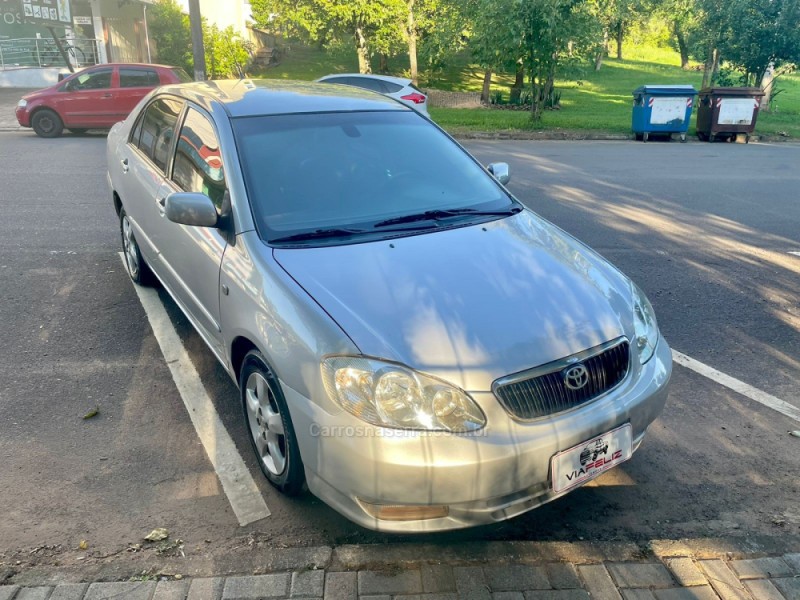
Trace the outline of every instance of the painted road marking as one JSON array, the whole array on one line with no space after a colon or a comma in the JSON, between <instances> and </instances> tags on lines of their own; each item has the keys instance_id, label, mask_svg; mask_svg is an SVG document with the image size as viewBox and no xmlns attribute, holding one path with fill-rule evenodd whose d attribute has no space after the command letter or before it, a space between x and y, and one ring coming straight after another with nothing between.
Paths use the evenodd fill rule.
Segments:
<instances>
[{"instance_id":1,"label":"painted road marking","mask_svg":"<svg viewBox=\"0 0 800 600\"><path fill-rule=\"evenodd\" d=\"M788 254L796 256L800 256L800 251L789 251Z\"/></svg>"},{"instance_id":2,"label":"painted road marking","mask_svg":"<svg viewBox=\"0 0 800 600\"><path fill-rule=\"evenodd\" d=\"M134 288L146 313L152 329L177 388L206 453L215 470L232 508L241 526L263 519L271 514L262 495L224 426L160 299L156 290L139 286L134 284ZM119 256L124 261L123 253Z\"/></svg>"},{"instance_id":3,"label":"painted road marking","mask_svg":"<svg viewBox=\"0 0 800 600\"><path fill-rule=\"evenodd\" d=\"M800 422L800 409L780 399L715 369L677 351L672 350L673 360L677 363L726 387L790 418Z\"/></svg>"}]
</instances>

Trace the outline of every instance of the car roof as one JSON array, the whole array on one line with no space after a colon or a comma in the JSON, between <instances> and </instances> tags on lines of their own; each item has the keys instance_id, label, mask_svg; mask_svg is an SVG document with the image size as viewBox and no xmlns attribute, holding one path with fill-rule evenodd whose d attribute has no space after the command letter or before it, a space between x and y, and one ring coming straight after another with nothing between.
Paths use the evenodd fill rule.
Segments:
<instances>
[{"instance_id":1,"label":"car roof","mask_svg":"<svg viewBox=\"0 0 800 600\"><path fill-rule=\"evenodd\" d=\"M175 66L159 64L143 63L101 63L103 64L92 65L84 68L107 67L122 67L147 68L151 68L172 69L181 68Z\"/></svg>"},{"instance_id":2,"label":"car roof","mask_svg":"<svg viewBox=\"0 0 800 600\"><path fill-rule=\"evenodd\" d=\"M374 79L386 81L406 86L413 82L411 79L384 75L355 73L342 73L340 74L333 74L327 75L317 80L318 81L323 81L332 78L348 77Z\"/></svg>"},{"instance_id":3,"label":"car roof","mask_svg":"<svg viewBox=\"0 0 800 600\"><path fill-rule=\"evenodd\" d=\"M170 93L193 101L208 109L213 102L220 103L232 118L265 115L323 112L369 111L407 111L412 110L396 101L379 94L351 86L335 86L313 82L241 79L237 80L210 81L162 86L159 93Z\"/></svg>"}]
</instances>

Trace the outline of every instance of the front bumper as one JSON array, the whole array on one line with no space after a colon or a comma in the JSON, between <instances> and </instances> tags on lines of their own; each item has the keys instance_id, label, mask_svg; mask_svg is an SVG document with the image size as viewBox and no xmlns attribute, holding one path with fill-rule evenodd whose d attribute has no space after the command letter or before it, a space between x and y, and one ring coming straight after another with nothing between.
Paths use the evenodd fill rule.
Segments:
<instances>
[{"instance_id":1,"label":"front bumper","mask_svg":"<svg viewBox=\"0 0 800 600\"><path fill-rule=\"evenodd\" d=\"M23 108L17 107L15 110L15 114L18 122L20 126L25 127L30 127L30 112L28 108Z\"/></svg>"},{"instance_id":2,"label":"front bumper","mask_svg":"<svg viewBox=\"0 0 800 600\"><path fill-rule=\"evenodd\" d=\"M471 394L487 413L487 426L475 434L465 435L383 429L368 425L346 412L331 414L290 388L284 387L305 466L309 489L336 510L365 528L390 532L425 532L455 529L505 520L532 509L561 495L553 492L550 477L550 459L554 454L627 423L632 425L634 451L638 448L648 427L661 413L666 400L672 368L671 349L662 337L653 358L615 390L588 405L551 417L527 423L512 421L491 393ZM401 521L377 519L366 510L363 503L382 505L448 506L448 516L424 520Z\"/></svg>"}]
</instances>

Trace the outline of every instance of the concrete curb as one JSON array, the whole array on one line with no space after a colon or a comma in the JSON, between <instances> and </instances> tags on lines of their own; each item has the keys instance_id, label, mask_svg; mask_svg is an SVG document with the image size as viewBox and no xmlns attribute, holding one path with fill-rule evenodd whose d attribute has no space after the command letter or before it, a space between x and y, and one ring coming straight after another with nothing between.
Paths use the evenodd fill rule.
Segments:
<instances>
[{"instance_id":1,"label":"concrete curb","mask_svg":"<svg viewBox=\"0 0 800 600\"><path fill-rule=\"evenodd\" d=\"M138 600L258 600L266 598L373 599L464 600L468 599L545 600L609 599L688 600L694 599L793 600L800 594L800 552L780 556L733 559L699 559L695 557L608 560L576 563L548 559L532 562L518 557L514 561L479 565L453 565L440 562L411 566L388 563L368 569L347 569L331 564L324 568L317 565L282 570L273 573L185 579L179 575L142 575L131 581L28 586L0 585L0 600L102 600L112 598ZM340 559L356 557L367 548L347 546L335 550ZM314 549L318 558L322 549Z\"/></svg>"},{"instance_id":2,"label":"concrete curb","mask_svg":"<svg viewBox=\"0 0 800 600\"><path fill-rule=\"evenodd\" d=\"M530 140L549 141L634 141L634 134L618 134L602 132L562 131L545 131L531 132L519 130L490 132L453 129L447 132L458 140L479 140L496 141L503 140L526 141ZM778 142L791 143L800 141L791 137L777 136L753 135L749 141L754 142L771 143ZM708 144L708 142L702 142L694 136L688 136L687 143L697 143ZM654 144L664 143L653 140ZM672 143L679 143L677 139Z\"/></svg>"}]
</instances>

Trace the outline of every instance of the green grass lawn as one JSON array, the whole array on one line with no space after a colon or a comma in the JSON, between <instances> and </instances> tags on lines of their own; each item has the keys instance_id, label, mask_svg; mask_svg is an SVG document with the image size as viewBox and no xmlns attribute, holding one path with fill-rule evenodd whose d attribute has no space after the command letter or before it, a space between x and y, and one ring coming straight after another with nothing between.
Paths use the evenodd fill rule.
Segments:
<instances>
[{"instance_id":1,"label":"green grass lawn","mask_svg":"<svg viewBox=\"0 0 800 600\"><path fill-rule=\"evenodd\" d=\"M690 84L699 89L703 73L698 70L682 71L678 54L668 49L628 45L624 60L606 59L599 73L590 67L568 70L557 82L557 87L562 93L560 110L546 111L541 122L534 123L527 112L484 108L478 109L430 108L432 118L447 130L455 132L474 131L565 131L631 133L632 90L643 84ZM293 45L280 64L262 71L256 75L271 78L311 80L330 73L357 71L355 56L339 53L327 53L319 49ZM780 78L773 112L759 114L756 133L771 135L785 133L794 139L800 139L800 75L794 74ZM464 53L454 58L446 71L433 75L423 74L420 86L446 90L481 91L483 71ZM514 77L508 74L499 74L493 79L493 91L501 91L506 98ZM388 65L395 74L402 74L407 65L396 58ZM689 132L694 134L694 113Z\"/></svg>"}]
</instances>

